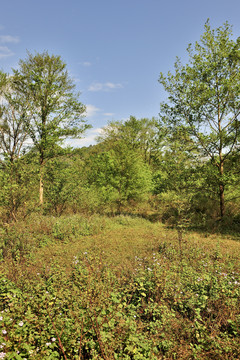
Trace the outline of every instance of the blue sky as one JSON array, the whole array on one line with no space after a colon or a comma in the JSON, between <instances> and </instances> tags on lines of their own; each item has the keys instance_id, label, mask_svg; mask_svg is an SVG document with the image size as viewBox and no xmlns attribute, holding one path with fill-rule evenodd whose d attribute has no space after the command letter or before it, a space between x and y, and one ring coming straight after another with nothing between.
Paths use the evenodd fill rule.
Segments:
<instances>
[{"instance_id":1,"label":"blue sky","mask_svg":"<svg viewBox=\"0 0 240 360\"><path fill-rule=\"evenodd\" d=\"M164 73L172 69L177 55L184 61L187 61L186 49L189 43L193 43L199 39L204 30L204 24L209 17L212 28L221 26L227 20L233 27L234 38L240 36L240 0L118 0L6 0L2 0L0 16L0 69L11 73L11 67L17 68L19 59L26 59L26 50L33 52L42 52L46 50L51 54L60 55L67 64L68 71L74 80L81 94L80 101L88 106L87 121L94 127L87 132L84 139L73 143L77 146L89 145L94 142L94 138L100 129L110 121L126 119L131 115L138 118L158 116L160 102L165 99L166 95L158 81L160 71Z\"/></svg>"}]
</instances>

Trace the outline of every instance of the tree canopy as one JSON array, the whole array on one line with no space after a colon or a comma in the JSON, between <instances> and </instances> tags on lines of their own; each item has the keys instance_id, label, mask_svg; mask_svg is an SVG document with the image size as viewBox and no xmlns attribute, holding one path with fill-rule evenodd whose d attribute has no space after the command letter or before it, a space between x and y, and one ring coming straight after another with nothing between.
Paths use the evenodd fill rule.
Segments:
<instances>
[{"instance_id":1,"label":"tree canopy","mask_svg":"<svg viewBox=\"0 0 240 360\"><path fill-rule=\"evenodd\" d=\"M19 61L19 69L13 71L13 88L23 99L27 107L28 111L24 120L24 124L30 137L39 154L40 167L41 169L46 159L53 156L59 144L67 137L73 138L80 137L85 130L90 126L85 123L83 116L86 107L79 101L79 93L74 92L75 86L66 69L66 65L62 60L60 56L50 55L47 52L34 54L28 53L28 59ZM40 175L40 203L43 203L43 180Z\"/></svg>"},{"instance_id":2,"label":"tree canopy","mask_svg":"<svg viewBox=\"0 0 240 360\"><path fill-rule=\"evenodd\" d=\"M0 72L0 153L11 162L19 158L23 148L25 142L28 136L25 125L25 119L27 112L27 108L26 104L19 95L18 92L13 90L12 83L12 77L6 74L7 73Z\"/></svg>"},{"instance_id":3,"label":"tree canopy","mask_svg":"<svg viewBox=\"0 0 240 360\"><path fill-rule=\"evenodd\" d=\"M163 123L168 126L169 131L170 131L181 124L187 129L188 133L200 152L199 160L208 158L218 173L217 180L218 193L220 202L220 213L222 218L225 212L224 197L224 190L227 183L227 175L224 171L224 164L234 150L238 149L239 143L240 86L240 37L235 42L232 38L231 26L227 23L215 30L211 29L209 21L205 24L205 31L201 37L200 42L196 42L194 47L190 44L187 50L189 55L189 63L184 66L178 58L175 64L175 73L170 72L166 75L160 74L159 82L163 85L168 94L168 102L162 103L160 115Z\"/></svg>"}]
</instances>

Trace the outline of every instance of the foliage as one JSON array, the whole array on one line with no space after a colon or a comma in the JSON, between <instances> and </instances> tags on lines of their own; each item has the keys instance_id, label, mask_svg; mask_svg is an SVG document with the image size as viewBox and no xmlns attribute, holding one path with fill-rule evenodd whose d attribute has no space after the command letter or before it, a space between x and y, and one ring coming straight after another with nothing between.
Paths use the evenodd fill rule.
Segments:
<instances>
[{"instance_id":1,"label":"foliage","mask_svg":"<svg viewBox=\"0 0 240 360\"><path fill-rule=\"evenodd\" d=\"M20 157L21 154L28 136L24 122L25 117L27 112L27 104L23 102L19 93L13 90L12 79L13 78L2 72L0 72L0 138L0 154L2 153L3 157L12 162Z\"/></svg>"},{"instance_id":2,"label":"foliage","mask_svg":"<svg viewBox=\"0 0 240 360\"><path fill-rule=\"evenodd\" d=\"M24 119L24 123L28 133L32 140L34 145L38 151L40 164L40 203L43 204L43 183L42 176L43 166L46 160L52 157L56 154L57 146L65 137L72 138L79 137L89 126L84 123L82 115L86 109L78 99L79 95L74 93L74 85L66 70L66 65L59 56L50 55L46 52L35 55L28 53L28 59L19 61L19 70L14 70L13 87L22 97L24 101L28 106L28 114Z\"/></svg>"},{"instance_id":3,"label":"foliage","mask_svg":"<svg viewBox=\"0 0 240 360\"><path fill-rule=\"evenodd\" d=\"M102 195L102 201L105 203L112 202L118 204L118 209L120 212L122 205L131 200L139 200L144 199L144 197L149 191L151 187L151 174L150 170L139 155L138 153L128 149L127 145L120 143L116 143L112 149L104 152L90 159L89 183L94 185L98 188Z\"/></svg>"},{"instance_id":4,"label":"foliage","mask_svg":"<svg viewBox=\"0 0 240 360\"><path fill-rule=\"evenodd\" d=\"M44 170L45 184L46 203L44 209L50 211L54 211L56 215L60 215L67 207L72 206L74 200L77 199L80 201L78 194L79 194L81 185L81 177L79 173L81 170L81 168L77 162L73 160L63 153L61 157L54 158L49 160L45 166Z\"/></svg>"},{"instance_id":5,"label":"foliage","mask_svg":"<svg viewBox=\"0 0 240 360\"><path fill-rule=\"evenodd\" d=\"M190 44L188 48L189 60L189 64L183 66L178 58L175 64L175 74L169 73L165 77L162 73L159 80L169 94L169 103L163 103L161 106L161 116L162 120L168 127L170 131L181 124L187 131L191 139L196 145L200 151L199 162L206 158L211 159L212 169L212 176L216 178L215 187L218 191L220 206L220 214L222 218L225 212L224 193L225 186L228 182L228 173L224 171L226 161L239 144L239 110L240 78L239 65L240 67L239 38L235 41L230 38L231 34L231 29L228 23L227 23L213 31L210 27L209 22L205 23L205 31L200 40L200 42L196 42L195 47Z\"/></svg>"},{"instance_id":6,"label":"foliage","mask_svg":"<svg viewBox=\"0 0 240 360\"><path fill-rule=\"evenodd\" d=\"M0 297L0 320L2 329L0 336L1 356L5 359L112 359L186 359L233 359L239 357L240 294L239 259L239 242L213 237L205 238L193 233L184 235L185 240L182 244L181 255L176 232L165 229L160 224L151 224L145 220L121 216L111 220L106 218L105 228L92 235L81 237L77 229L79 218L63 218L56 219L43 217L28 220L28 228L32 230L32 236L38 236L39 232L49 236L49 242L26 253L20 253L12 259L8 256L1 264ZM67 242L55 236L57 223L59 232L65 232L64 239L68 238ZM69 236L73 233L70 221L76 226L75 239ZM93 224L100 221L96 218L89 221ZM19 226L14 229L17 235Z\"/></svg>"},{"instance_id":7,"label":"foliage","mask_svg":"<svg viewBox=\"0 0 240 360\"><path fill-rule=\"evenodd\" d=\"M22 158L16 160L13 162L9 160L5 161L4 168L0 170L0 208L2 208L2 218L8 221L12 220L16 220L20 211L23 217L24 216L33 209L36 204L36 200L33 195L35 191L36 185L36 172L37 170L34 162L28 163L27 159Z\"/></svg>"},{"instance_id":8,"label":"foliage","mask_svg":"<svg viewBox=\"0 0 240 360\"><path fill-rule=\"evenodd\" d=\"M128 120L124 121L114 121L109 123L108 126L104 127L100 135L97 140L104 145L108 150L112 148L117 143L125 144L130 150L136 151L141 155L145 162L150 164L153 158L158 154L161 147L161 142L163 134L159 125L158 120L154 118L150 119L146 118L138 119L132 115Z\"/></svg>"}]
</instances>

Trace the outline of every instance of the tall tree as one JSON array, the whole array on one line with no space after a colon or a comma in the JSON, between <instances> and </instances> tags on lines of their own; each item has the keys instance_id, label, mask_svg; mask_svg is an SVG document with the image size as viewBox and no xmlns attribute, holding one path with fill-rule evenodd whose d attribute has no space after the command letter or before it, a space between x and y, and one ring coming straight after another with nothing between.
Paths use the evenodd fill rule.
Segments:
<instances>
[{"instance_id":1,"label":"tall tree","mask_svg":"<svg viewBox=\"0 0 240 360\"><path fill-rule=\"evenodd\" d=\"M34 54L28 53L27 60L20 60L18 70L14 70L14 90L18 91L21 95L28 107L28 115L24 122L29 135L39 153L40 175L40 188L39 192L40 204L43 205L43 167L46 160L54 155L57 145L67 137L75 138L81 136L84 130L86 130L89 126L85 124L82 116L85 110L85 106L79 101L79 94L75 92L75 86L66 69L66 65L62 60L60 56L50 55L46 52Z\"/></svg>"},{"instance_id":2,"label":"tall tree","mask_svg":"<svg viewBox=\"0 0 240 360\"><path fill-rule=\"evenodd\" d=\"M178 58L175 64L175 73L169 72L166 76L161 73L159 81L164 87L169 94L168 102L161 104L161 119L169 127L169 131L180 124L185 127L191 138L196 144L201 152L200 162L205 158L211 159L211 163L217 172L217 183L221 218L223 218L225 211L224 192L227 181L227 174L224 166L226 161L239 144L240 89L240 37L235 42L232 38L232 33L231 26L227 23L213 31L207 21L205 25L205 31L201 37L200 42L196 42L194 47L190 44L187 50L189 55L189 64L183 65Z\"/></svg>"},{"instance_id":3,"label":"tall tree","mask_svg":"<svg viewBox=\"0 0 240 360\"><path fill-rule=\"evenodd\" d=\"M19 96L18 92L14 91L13 90L11 82L12 82L12 77L0 71L0 153L8 160L12 163L20 156L24 143L27 138L27 132L24 123L24 119L26 118L27 110L25 102L22 102L21 96Z\"/></svg>"}]
</instances>

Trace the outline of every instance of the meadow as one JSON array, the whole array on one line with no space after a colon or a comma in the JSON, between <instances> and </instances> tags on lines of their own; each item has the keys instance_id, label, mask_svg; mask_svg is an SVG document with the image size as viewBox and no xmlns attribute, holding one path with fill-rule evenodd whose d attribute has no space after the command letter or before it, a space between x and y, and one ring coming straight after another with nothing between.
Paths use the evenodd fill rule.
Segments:
<instances>
[{"instance_id":1,"label":"meadow","mask_svg":"<svg viewBox=\"0 0 240 360\"><path fill-rule=\"evenodd\" d=\"M148 359L240 359L240 275L239 271L240 247L239 239L217 233L186 231L169 228L159 222L151 222L143 218L123 215L112 217L94 215L86 217L78 215L56 217L33 214L23 221L19 220L16 224L5 224L1 230L0 293L0 359L31 359L36 360L79 359L119 359L133 360Z\"/></svg>"}]
</instances>

